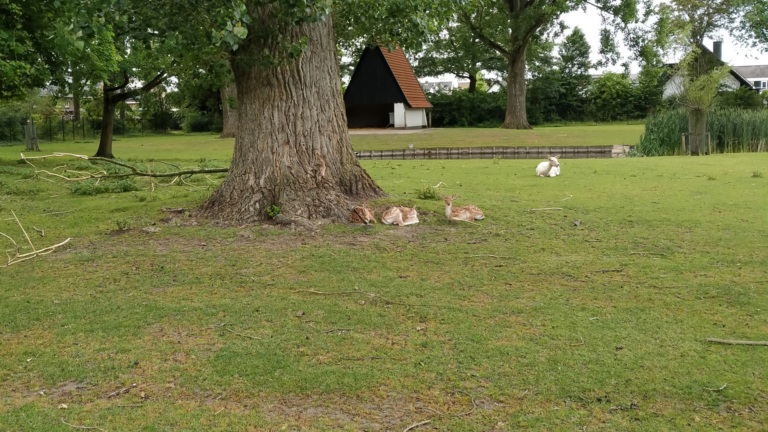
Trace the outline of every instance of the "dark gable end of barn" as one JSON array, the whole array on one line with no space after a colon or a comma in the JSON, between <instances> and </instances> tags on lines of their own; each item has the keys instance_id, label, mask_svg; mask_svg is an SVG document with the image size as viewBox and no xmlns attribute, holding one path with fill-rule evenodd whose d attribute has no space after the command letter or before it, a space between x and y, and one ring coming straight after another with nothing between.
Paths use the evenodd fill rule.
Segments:
<instances>
[{"instance_id":1,"label":"dark gable end of barn","mask_svg":"<svg viewBox=\"0 0 768 432\"><path fill-rule=\"evenodd\" d=\"M391 52L386 47L386 55L379 46L372 48L365 47L344 94L344 99L349 128L383 128L390 125L390 115L394 110L394 104L401 103L413 108L431 108L403 52L399 48Z\"/></svg>"}]
</instances>

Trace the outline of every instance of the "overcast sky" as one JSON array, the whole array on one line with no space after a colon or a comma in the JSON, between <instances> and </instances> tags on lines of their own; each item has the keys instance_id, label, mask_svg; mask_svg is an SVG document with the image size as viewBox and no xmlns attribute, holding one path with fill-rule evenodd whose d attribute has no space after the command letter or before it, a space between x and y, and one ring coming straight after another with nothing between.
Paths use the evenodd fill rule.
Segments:
<instances>
[{"instance_id":1,"label":"overcast sky","mask_svg":"<svg viewBox=\"0 0 768 432\"><path fill-rule=\"evenodd\" d=\"M600 61L600 56L598 52L600 43L599 32L602 24L599 12L592 6L586 11L577 11L562 16L563 20L570 28L565 34L569 34L571 29L577 26L584 32L591 47L591 58L593 62ZM735 43L727 34L723 33L720 38L723 42L723 60L731 66L758 65L768 65L768 54L759 52L752 49L742 47ZM629 53L620 41L618 40L622 57L621 63L629 58ZM592 73L599 73L608 70L619 72L623 69L620 65L600 70L593 70ZM456 81L455 77L448 75L435 78L430 77L425 80L433 81L437 79ZM635 63L631 67L633 73L638 71L639 67ZM706 40L705 44L711 49L713 40ZM679 59L666 59L671 62ZM420 77L421 81L426 78Z\"/></svg>"}]
</instances>

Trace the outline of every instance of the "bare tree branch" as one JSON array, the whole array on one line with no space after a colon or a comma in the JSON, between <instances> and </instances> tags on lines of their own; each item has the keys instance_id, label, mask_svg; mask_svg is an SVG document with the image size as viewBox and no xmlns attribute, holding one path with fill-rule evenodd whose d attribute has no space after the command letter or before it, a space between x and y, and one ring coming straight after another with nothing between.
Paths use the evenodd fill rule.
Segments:
<instances>
[{"instance_id":1,"label":"bare tree branch","mask_svg":"<svg viewBox=\"0 0 768 432\"><path fill-rule=\"evenodd\" d=\"M99 157L92 157L68 153L59 153L57 152L50 155L33 157L27 157L21 154L21 158L35 169L36 174L44 174L60 178L69 181L80 181L90 179L103 179L132 177L171 178L186 175L218 173L224 173L229 171L229 168L215 168L179 170L178 171L162 173L141 171L134 166L111 159ZM59 174L39 169L29 161L35 159L45 159L53 157L72 157L85 160L105 162L129 169L131 173L109 174L105 171L101 171L93 173L69 170L64 170ZM80 177L72 178L61 175L69 172L83 175Z\"/></svg>"}]
</instances>

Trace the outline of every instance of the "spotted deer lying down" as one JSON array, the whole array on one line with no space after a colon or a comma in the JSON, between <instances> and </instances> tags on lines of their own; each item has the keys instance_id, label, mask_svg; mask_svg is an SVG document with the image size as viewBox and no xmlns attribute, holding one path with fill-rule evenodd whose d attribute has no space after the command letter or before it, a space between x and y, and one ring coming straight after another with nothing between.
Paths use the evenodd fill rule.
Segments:
<instances>
[{"instance_id":1,"label":"spotted deer lying down","mask_svg":"<svg viewBox=\"0 0 768 432\"><path fill-rule=\"evenodd\" d=\"M479 208L474 205L470 205L461 207L453 207L452 202L458 197L458 193L452 196L441 196L444 200L446 204L445 214L449 220L468 221L480 220L484 219L484 213Z\"/></svg>"},{"instance_id":2,"label":"spotted deer lying down","mask_svg":"<svg viewBox=\"0 0 768 432\"><path fill-rule=\"evenodd\" d=\"M554 177L560 175L560 165L558 159L560 155L554 156L548 156L548 160L540 163L537 167L536 172L537 176L544 177Z\"/></svg>"},{"instance_id":3,"label":"spotted deer lying down","mask_svg":"<svg viewBox=\"0 0 768 432\"><path fill-rule=\"evenodd\" d=\"M355 207L352 211L350 215L349 221L352 223L358 223L365 224L376 223L375 215L373 211L367 208L363 207Z\"/></svg>"},{"instance_id":4,"label":"spotted deer lying down","mask_svg":"<svg viewBox=\"0 0 768 432\"><path fill-rule=\"evenodd\" d=\"M392 207L385 211L382 215L381 219L383 224L396 224L399 226L411 225L419 223L416 207L411 208L405 207Z\"/></svg>"}]
</instances>

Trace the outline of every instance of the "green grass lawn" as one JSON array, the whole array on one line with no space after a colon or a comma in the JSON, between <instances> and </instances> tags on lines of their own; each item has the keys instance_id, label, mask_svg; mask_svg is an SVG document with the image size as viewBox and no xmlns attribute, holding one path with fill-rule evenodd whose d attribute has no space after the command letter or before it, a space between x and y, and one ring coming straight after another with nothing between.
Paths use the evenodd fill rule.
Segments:
<instances>
[{"instance_id":1,"label":"green grass lawn","mask_svg":"<svg viewBox=\"0 0 768 432\"><path fill-rule=\"evenodd\" d=\"M427 132L411 134L381 134L351 135L354 150L376 150L405 149L411 143L416 148L512 146L565 146L636 145L644 129L644 125L614 125L546 127L525 131L514 130L465 128L445 129L435 129ZM174 134L128 137L117 136L113 145L116 157L127 158L177 160L202 158L213 159L231 159L234 139L218 139L216 134ZM92 156L96 151L99 141L89 140L76 142L61 143L41 141L40 147L44 152L65 151ZM17 146L0 147L0 159L17 158L22 147Z\"/></svg>"},{"instance_id":2,"label":"green grass lawn","mask_svg":"<svg viewBox=\"0 0 768 432\"><path fill-rule=\"evenodd\" d=\"M768 177L752 177L755 170L768 175L767 154L734 154L705 157L562 160L562 176L550 180L534 177L535 160L371 161L363 164L392 197L370 204L380 210L390 203L418 205L422 223L409 227L331 225L314 234L269 226L222 228L189 217L171 218L159 211L163 207L195 208L223 176L192 178L185 184L150 189L146 180L136 180L141 191L79 196L66 186L32 178L29 167L7 159L0 162L0 230L22 243L24 236L11 217L14 210L38 248L72 237L70 244L53 253L0 270L0 430L73 431L64 422L112 431L359 430L401 431L413 423L432 420L416 430L460 431L571 430L762 430L768 419L768 347L707 344L703 338L768 340ZM475 224L445 222L442 202L416 200L414 190L441 182L443 193L459 193L456 205L477 204L488 218ZM185 158L189 167L213 154L201 141L200 147L171 149L147 146L148 154ZM137 388L113 398L108 395L135 383ZM353 293L323 296L299 290ZM50 169L65 162L51 160L41 165ZM529 211L553 206L564 210ZM43 238L31 227L46 230Z\"/></svg>"}]
</instances>

